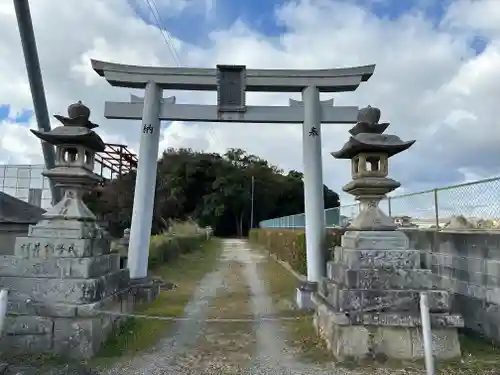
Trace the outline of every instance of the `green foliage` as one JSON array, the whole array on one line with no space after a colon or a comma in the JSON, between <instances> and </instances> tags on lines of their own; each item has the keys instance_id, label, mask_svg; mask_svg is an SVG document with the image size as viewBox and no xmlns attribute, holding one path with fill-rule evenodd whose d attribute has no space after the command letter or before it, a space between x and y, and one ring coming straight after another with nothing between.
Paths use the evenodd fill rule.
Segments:
<instances>
[{"instance_id":1,"label":"green foliage","mask_svg":"<svg viewBox=\"0 0 500 375\"><path fill-rule=\"evenodd\" d=\"M153 269L161 264L175 260L182 254L197 250L203 243L206 239L206 234L201 234L192 233L190 234L176 234L175 236L166 234L161 234L152 236L150 246L148 265L149 269Z\"/></svg>"},{"instance_id":2,"label":"green foliage","mask_svg":"<svg viewBox=\"0 0 500 375\"><path fill-rule=\"evenodd\" d=\"M304 206L302 173L295 171L285 173L265 160L239 149L230 149L224 154L196 152L190 149L166 149L158 163L154 213L152 233L160 233L168 229L170 220L174 219L184 221L191 218L202 226L212 226L217 236L246 235L250 226L250 216L252 199L252 176L254 180L254 228L261 220L304 212ZM135 181L135 173L131 173L110 182L99 191L86 196L86 204L101 218L110 222L109 231L114 236L121 237L124 229L130 227ZM325 208L337 207L339 203L339 195L324 186Z\"/></svg>"},{"instance_id":3,"label":"green foliage","mask_svg":"<svg viewBox=\"0 0 500 375\"><path fill-rule=\"evenodd\" d=\"M256 229L252 229L249 234L249 241L264 247L277 256L279 260L286 262L296 271L303 275L307 275L306 248L305 232L303 230L279 228L271 228L267 229L260 228ZM335 246L340 246L340 239L344 230L336 229L329 229L326 234L325 255L325 260L332 260Z\"/></svg>"}]
</instances>

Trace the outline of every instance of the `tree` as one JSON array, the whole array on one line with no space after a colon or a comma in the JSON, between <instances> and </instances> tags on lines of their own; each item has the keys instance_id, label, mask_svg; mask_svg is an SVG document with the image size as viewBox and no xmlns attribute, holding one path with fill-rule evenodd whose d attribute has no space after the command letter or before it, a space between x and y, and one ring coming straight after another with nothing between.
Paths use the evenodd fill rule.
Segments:
<instances>
[{"instance_id":1,"label":"tree","mask_svg":"<svg viewBox=\"0 0 500 375\"><path fill-rule=\"evenodd\" d=\"M158 163L152 231L156 233L166 229L169 219L184 219L193 218L202 226L211 225L218 236L244 236L249 229L250 223L252 180L254 180L254 226L261 220L304 212L303 181L303 174L297 171L291 171L286 174L276 166L270 165L267 161L240 149L230 149L224 154L196 152L190 149L166 149ZM135 173L131 173L107 183L98 193L89 194L86 198L86 202L95 213L111 222L110 233L120 237L126 227L130 227L135 181ZM337 207L339 203L339 196L324 185L325 208Z\"/></svg>"}]
</instances>

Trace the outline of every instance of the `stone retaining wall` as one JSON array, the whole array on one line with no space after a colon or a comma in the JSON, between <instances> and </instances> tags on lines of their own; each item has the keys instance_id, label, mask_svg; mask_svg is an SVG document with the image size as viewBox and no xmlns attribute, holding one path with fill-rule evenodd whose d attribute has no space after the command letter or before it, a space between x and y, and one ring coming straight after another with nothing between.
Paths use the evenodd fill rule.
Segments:
<instances>
[{"instance_id":1,"label":"stone retaining wall","mask_svg":"<svg viewBox=\"0 0 500 375\"><path fill-rule=\"evenodd\" d=\"M410 248L421 250L421 262L422 268L430 269L434 274L439 276L439 287L453 292L452 310L463 315L465 327L490 339L500 342L500 231L484 231L450 230L438 232L434 230L422 230L404 229L410 241Z\"/></svg>"}]
</instances>

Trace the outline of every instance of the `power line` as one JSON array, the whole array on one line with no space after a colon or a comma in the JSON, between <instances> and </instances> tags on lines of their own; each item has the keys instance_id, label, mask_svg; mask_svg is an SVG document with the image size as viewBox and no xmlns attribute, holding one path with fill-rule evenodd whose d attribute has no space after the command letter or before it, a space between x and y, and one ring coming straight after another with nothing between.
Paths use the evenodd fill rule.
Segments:
<instances>
[{"instance_id":1,"label":"power line","mask_svg":"<svg viewBox=\"0 0 500 375\"><path fill-rule=\"evenodd\" d=\"M173 40L167 30L162 27L162 22L161 17L156 4L155 0L145 0L146 3L153 17L157 27L160 31L162 35L164 40L168 47L171 53L175 63L178 66L180 66L180 60L176 50L173 44Z\"/></svg>"},{"instance_id":2,"label":"power line","mask_svg":"<svg viewBox=\"0 0 500 375\"><path fill-rule=\"evenodd\" d=\"M144 0L150 11L154 19L155 24L160 31L162 35L164 40L168 47L171 53L175 63L179 67L181 67L181 64L179 56L174 46L172 38L170 34L162 25L164 24L163 22L155 0ZM211 124L206 124L208 128L209 135L213 138L218 145L221 146L221 143L215 131L212 129Z\"/></svg>"}]
</instances>

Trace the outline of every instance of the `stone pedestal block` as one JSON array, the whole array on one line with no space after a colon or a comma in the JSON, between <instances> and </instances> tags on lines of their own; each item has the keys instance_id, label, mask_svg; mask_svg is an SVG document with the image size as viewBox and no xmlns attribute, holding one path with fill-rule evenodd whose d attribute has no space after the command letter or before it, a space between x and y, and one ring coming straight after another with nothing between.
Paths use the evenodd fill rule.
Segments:
<instances>
[{"instance_id":1,"label":"stone pedestal block","mask_svg":"<svg viewBox=\"0 0 500 375\"><path fill-rule=\"evenodd\" d=\"M395 231L352 231L346 233L342 239L342 246L335 248L334 262L327 262L327 276L319 283L317 292L312 299L316 309L315 320L316 328L336 357L341 359L351 357L362 359L381 355L396 359L416 359L423 358L423 351L421 339L421 322L419 308L420 292L427 291L429 298L429 306L436 358L447 359L460 355L460 347L456 328L464 326L460 316L449 313L451 306L451 293L445 290L438 290L439 281L430 271L420 269L420 255L418 251L408 249L408 241L404 233Z\"/></svg>"},{"instance_id":2,"label":"stone pedestal block","mask_svg":"<svg viewBox=\"0 0 500 375\"><path fill-rule=\"evenodd\" d=\"M380 355L395 359L412 360L424 358L420 316L410 313L405 316L400 313L362 313L349 317L336 311L316 297L312 299L317 307L314 319L314 324L318 333L325 341L335 357L342 360L350 358L361 359L373 359ZM431 318L433 345L433 355L438 359L451 359L461 355L460 346L458 338L457 327L463 326L463 322L460 316L447 314L431 314Z\"/></svg>"},{"instance_id":3,"label":"stone pedestal block","mask_svg":"<svg viewBox=\"0 0 500 375\"><path fill-rule=\"evenodd\" d=\"M312 299L313 294L317 291L318 287L317 283L312 282L308 281L302 281L299 286L296 290L296 303L298 308L305 311L309 311L314 309L314 305Z\"/></svg>"},{"instance_id":4,"label":"stone pedestal block","mask_svg":"<svg viewBox=\"0 0 500 375\"><path fill-rule=\"evenodd\" d=\"M152 278L147 277L142 279L131 279L130 284L129 295L134 305L145 303L149 303L153 301L158 297L160 290L160 283Z\"/></svg>"},{"instance_id":5,"label":"stone pedestal block","mask_svg":"<svg viewBox=\"0 0 500 375\"><path fill-rule=\"evenodd\" d=\"M8 353L48 353L80 359L87 359L95 355L114 327L122 322L123 318L106 312L118 313L131 312L136 302L130 294L130 277L127 269L120 269L120 255L110 253L109 242L94 223L74 220L42 220L39 224L31 227L29 236L16 238L15 255L1 257L4 267L0 268L0 286L9 290L8 316L6 324L6 333L0 340L0 349Z\"/></svg>"}]
</instances>

